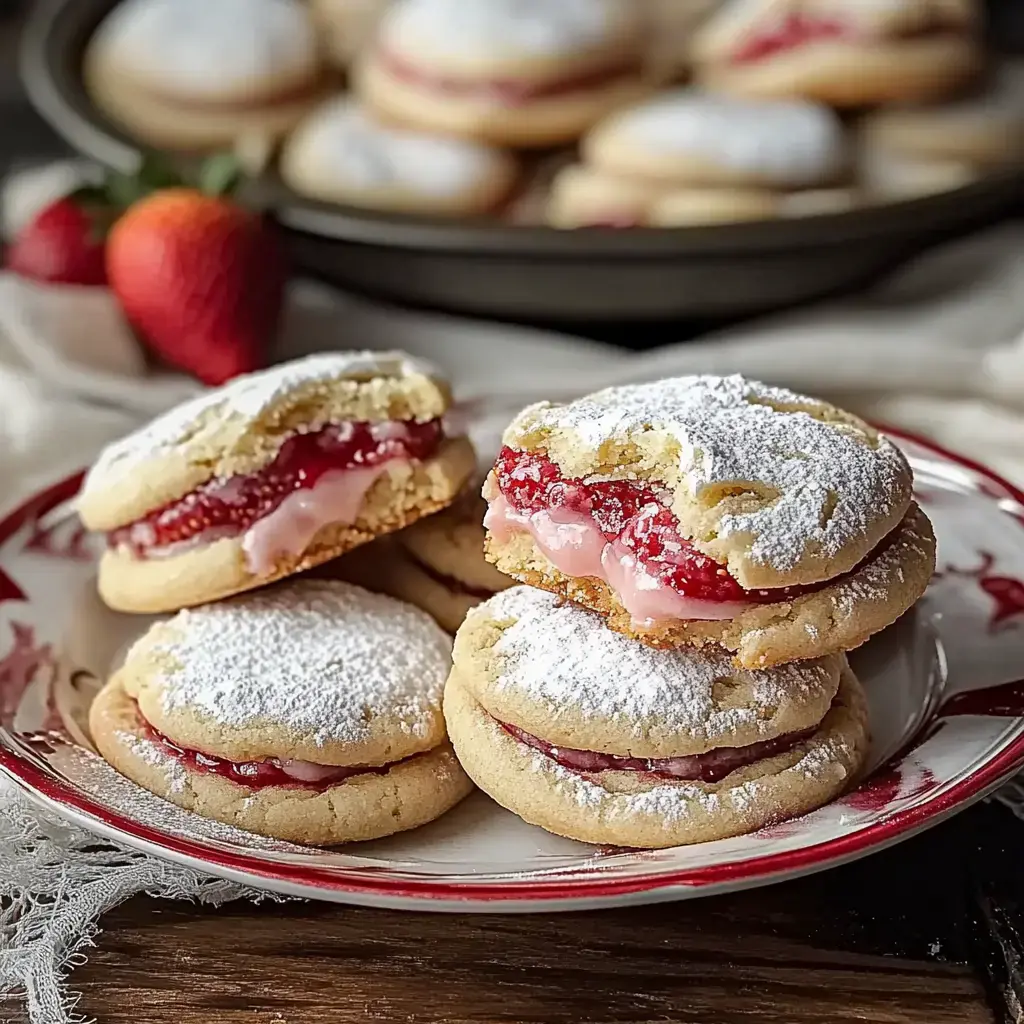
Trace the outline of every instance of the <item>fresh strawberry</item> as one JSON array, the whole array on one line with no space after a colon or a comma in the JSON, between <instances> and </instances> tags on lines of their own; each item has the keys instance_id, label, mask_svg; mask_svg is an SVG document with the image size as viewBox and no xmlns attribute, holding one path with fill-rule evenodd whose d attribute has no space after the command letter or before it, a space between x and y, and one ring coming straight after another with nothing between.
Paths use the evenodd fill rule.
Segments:
<instances>
[{"instance_id":1,"label":"fresh strawberry","mask_svg":"<svg viewBox=\"0 0 1024 1024\"><path fill-rule=\"evenodd\" d=\"M104 286L107 282L104 253L104 237L109 215L99 199L90 189L52 202L36 215L17 235L8 248L6 256L6 267L20 276L37 281L58 284L89 286Z\"/></svg>"},{"instance_id":2,"label":"fresh strawberry","mask_svg":"<svg viewBox=\"0 0 1024 1024\"><path fill-rule=\"evenodd\" d=\"M218 385L232 377L261 367L282 307L285 276L284 261L276 239L260 217L226 197L188 188L164 188L133 204L115 224L108 237L106 261L108 279L126 315L151 350L168 363L189 372L208 385Z\"/></svg>"}]
</instances>

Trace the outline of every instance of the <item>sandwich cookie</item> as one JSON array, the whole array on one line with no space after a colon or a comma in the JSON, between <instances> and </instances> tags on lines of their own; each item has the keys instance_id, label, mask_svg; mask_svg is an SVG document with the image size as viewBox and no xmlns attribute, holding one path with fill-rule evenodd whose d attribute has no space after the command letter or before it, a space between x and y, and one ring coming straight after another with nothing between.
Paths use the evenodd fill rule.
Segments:
<instances>
[{"instance_id":1,"label":"sandwich cookie","mask_svg":"<svg viewBox=\"0 0 1024 1024\"><path fill-rule=\"evenodd\" d=\"M425 614L399 602L338 582L302 581L184 612L152 627L128 652L125 662L93 701L89 727L98 750L117 770L150 791L190 811L251 831L284 840L319 845L378 838L432 821L468 794L471 786L446 739L440 699L450 663L450 640Z\"/></svg>"},{"instance_id":2,"label":"sandwich cookie","mask_svg":"<svg viewBox=\"0 0 1024 1024\"><path fill-rule=\"evenodd\" d=\"M726 187L741 186L786 190L814 187L836 181L848 167L849 152L842 124L833 112L820 104L799 100L758 101L715 96L696 89L678 88L617 112L596 125L581 142L583 162L610 175L662 185Z\"/></svg>"},{"instance_id":3,"label":"sandwich cookie","mask_svg":"<svg viewBox=\"0 0 1024 1024\"><path fill-rule=\"evenodd\" d=\"M575 164L558 173L552 184L545 217L550 226L564 228L591 227L618 228L649 227L683 227L756 221L784 217L799 217L841 212L854 208L858 202L858 193L850 188L839 187L780 192L763 188L740 186L714 187L675 187L656 182L618 176L581 164Z\"/></svg>"},{"instance_id":4,"label":"sandwich cookie","mask_svg":"<svg viewBox=\"0 0 1024 1024\"><path fill-rule=\"evenodd\" d=\"M215 600L306 569L445 507L453 501L476 468L472 446L464 436L448 436L443 418L451 402L447 384L428 366L397 352L348 352L315 356L237 379L168 412L143 429L108 447L87 475L77 505L85 526L107 533L108 545L99 566L99 591L108 605L124 612L162 612Z\"/></svg>"},{"instance_id":5,"label":"sandwich cookie","mask_svg":"<svg viewBox=\"0 0 1024 1024\"><path fill-rule=\"evenodd\" d=\"M496 212L509 196L517 180L517 163L506 153L480 143L387 126L380 124L349 97L335 98L310 115L289 138L284 147L280 163L282 178L295 192L316 200L412 214L466 216Z\"/></svg>"},{"instance_id":6,"label":"sandwich cookie","mask_svg":"<svg viewBox=\"0 0 1024 1024\"><path fill-rule=\"evenodd\" d=\"M514 147L543 147L574 141L583 131L609 111L645 92L644 66L645 44L644 20L632 0L473 0L397 0L380 21L375 43L357 65L354 80L357 94L383 117L418 128Z\"/></svg>"},{"instance_id":7,"label":"sandwich cookie","mask_svg":"<svg viewBox=\"0 0 1024 1024\"><path fill-rule=\"evenodd\" d=\"M516 587L472 610L456 637L453 669L445 690L444 709L450 737L463 767L480 789L525 820L560 835L591 843L657 848L713 840L746 833L823 805L848 787L863 764L869 746L865 693L841 655L762 670L737 669L723 652L687 650L655 651L607 630L601 617L532 588Z\"/></svg>"},{"instance_id":8,"label":"sandwich cookie","mask_svg":"<svg viewBox=\"0 0 1024 1024\"><path fill-rule=\"evenodd\" d=\"M695 34L692 51L699 81L716 90L751 97L806 97L838 107L851 108L894 102L929 102L955 93L979 74L985 64L978 36L979 4L972 0L779 0L733 0Z\"/></svg>"},{"instance_id":9,"label":"sandwich cookie","mask_svg":"<svg viewBox=\"0 0 1024 1024\"><path fill-rule=\"evenodd\" d=\"M340 69L347 69L355 58L372 39L378 22L392 0L310 0L311 10L331 62Z\"/></svg>"},{"instance_id":10,"label":"sandwich cookie","mask_svg":"<svg viewBox=\"0 0 1024 1024\"><path fill-rule=\"evenodd\" d=\"M612 388L564 405L541 402L522 411L505 431L504 446L483 488L488 502L486 556L501 572L599 611L614 629L656 647L718 644L735 653L739 664L755 668L852 649L905 613L924 592L934 567L934 537L926 515L911 501L912 473L897 446L855 417L816 399L735 377L688 376L637 386Z\"/></svg>"},{"instance_id":11,"label":"sandwich cookie","mask_svg":"<svg viewBox=\"0 0 1024 1024\"><path fill-rule=\"evenodd\" d=\"M88 45L84 65L85 86L98 106L132 135L153 146L189 150L209 149L254 140L273 140L286 133L321 96L325 86L315 29L305 4L294 0L128 0L114 7Z\"/></svg>"},{"instance_id":12,"label":"sandwich cookie","mask_svg":"<svg viewBox=\"0 0 1024 1024\"><path fill-rule=\"evenodd\" d=\"M957 187L993 169L1018 163L1024 158L1024 76L1019 65L1005 65L985 90L953 103L885 108L870 114L861 121L862 170L868 189L885 197L900 197Z\"/></svg>"}]
</instances>

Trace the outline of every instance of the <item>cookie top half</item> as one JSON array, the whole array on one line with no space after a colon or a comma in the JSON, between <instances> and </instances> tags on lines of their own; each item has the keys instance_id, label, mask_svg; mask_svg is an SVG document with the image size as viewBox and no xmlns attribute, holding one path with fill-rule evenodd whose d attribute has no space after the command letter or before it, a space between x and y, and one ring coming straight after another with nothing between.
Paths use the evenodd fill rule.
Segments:
<instances>
[{"instance_id":1,"label":"cookie top half","mask_svg":"<svg viewBox=\"0 0 1024 1024\"><path fill-rule=\"evenodd\" d=\"M629 480L644 484L676 515L683 538L720 563L747 589L813 583L852 570L899 524L910 505L913 479L907 460L893 443L857 417L810 397L735 376L696 375L673 378L648 384L610 388L567 404L538 403L523 410L505 430L504 443L515 450L545 453L567 480Z\"/></svg>"},{"instance_id":2,"label":"cookie top half","mask_svg":"<svg viewBox=\"0 0 1024 1024\"><path fill-rule=\"evenodd\" d=\"M788 18L797 17L812 21L816 20L848 26L848 32L833 41L865 45L874 40L909 38L930 32L949 30L973 30L979 19L979 4L974 0L731 0L696 33L693 43L693 53L699 61L728 60L757 34L776 29Z\"/></svg>"},{"instance_id":3,"label":"cookie top half","mask_svg":"<svg viewBox=\"0 0 1024 1024\"><path fill-rule=\"evenodd\" d=\"M518 171L514 160L501 150L473 141L395 127L378 122L363 107L347 96L335 97L312 113L289 138L281 157L283 178L296 190L317 199L413 213L472 214L490 210L509 192Z\"/></svg>"},{"instance_id":4,"label":"cookie top half","mask_svg":"<svg viewBox=\"0 0 1024 1024\"><path fill-rule=\"evenodd\" d=\"M432 366L399 352L358 351L316 355L238 378L172 409L143 428L105 448L86 477L78 501L78 512L89 529L111 530L181 498L211 479L255 472L272 461L286 439L300 432L311 433L327 425L349 422L427 421L442 418L451 402L448 384Z\"/></svg>"},{"instance_id":5,"label":"cookie top half","mask_svg":"<svg viewBox=\"0 0 1024 1024\"><path fill-rule=\"evenodd\" d=\"M475 0L398 0L383 17L378 34L380 45L394 56L407 57L418 66L434 68L455 75L492 76L561 67L576 60L613 51L638 51L642 43L642 19L631 0Z\"/></svg>"},{"instance_id":6,"label":"cookie top half","mask_svg":"<svg viewBox=\"0 0 1024 1024\"><path fill-rule=\"evenodd\" d=\"M182 612L154 626L130 649L117 677L148 723L176 744L240 763L274 757L324 765L382 765L435 747L446 736L440 708L443 686L450 667L451 640L427 614L402 602L338 581L303 580Z\"/></svg>"},{"instance_id":7,"label":"cookie top half","mask_svg":"<svg viewBox=\"0 0 1024 1024\"><path fill-rule=\"evenodd\" d=\"M628 756L661 758L700 754L716 748L745 746L815 727L825 716L838 689L845 658L836 656L760 670L738 669L727 653L716 650L655 650L607 629L602 617L539 589L518 586L499 594L472 610L456 636L453 675L491 716L559 746Z\"/></svg>"},{"instance_id":8,"label":"cookie top half","mask_svg":"<svg viewBox=\"0 0 1024 1024\"><path fill-rule=\"evenodd\" d=\"M156 94L201 102L254 102L308 82L319 74L319 50L314 25L304 4L291 0L125 0L105 19L90 46L95 58L120 71Z\"/></svg>"},{"instance_id":9,"label":"cookie top half","mask_svg":"<svg viewBox=\"0 0 1024 1024\"><path fill-rule=\"evenodd\" d=\"M586 161L611 173L696 184L755 184L781 188L799 188L831 181L843 172L850 157L842 124L832 111L821 104L799 100L744 100L709 94L699 89L678 88L613 114L593 129L584 140L582 149Z\"/></svg>"}]
</instances>

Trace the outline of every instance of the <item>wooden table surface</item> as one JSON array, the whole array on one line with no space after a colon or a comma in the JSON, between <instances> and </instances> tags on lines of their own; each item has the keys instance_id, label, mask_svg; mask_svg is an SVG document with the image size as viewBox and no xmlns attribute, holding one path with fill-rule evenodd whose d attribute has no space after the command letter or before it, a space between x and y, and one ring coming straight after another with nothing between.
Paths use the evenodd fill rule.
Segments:
<instances>
[{"instance_id":1,"label":"wooden table surface","mask_svg":"<svg viewBox=\"0 0 1024 1024\"><path fill-rule=\"evenodd\" d=\"M79 1009L102 1024L640 1024L730 1024L734 1022L928 1024L1013 1020L997 988L1005 979L1003 958L986 922L986 900L1016 900L1024 829L1005 809L978 807L925 835L845 868L766 888L680 903L573 914L507 916L431 915L296 902L255 906L238 902L214 911L150 898L137 898L111 913L88 963L74 974L74 986L84 993Z\"/></svg>"}]
</instances>

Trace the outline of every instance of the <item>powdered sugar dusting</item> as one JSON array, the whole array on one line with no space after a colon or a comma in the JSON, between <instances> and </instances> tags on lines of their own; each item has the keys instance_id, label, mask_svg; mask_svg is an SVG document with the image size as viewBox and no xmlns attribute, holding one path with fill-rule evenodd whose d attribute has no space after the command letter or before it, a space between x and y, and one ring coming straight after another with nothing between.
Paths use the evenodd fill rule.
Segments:
<instances>
[{"instance_id":1,"label":"powdered sugar dusting","mask_svg":"<svg viewBox=\"0 0 1024 1024\"><path fill-rule=\"evenodd\" d=\"M98 40L120 67L126 65L145 82L174 96L210 97L260 87L271 76L313 75L317 67L317 41L312 21L301 3L291 0L131 0L116 7L101 27Z\"/></svg>"},{"instance_id":2,"label":"powdered sugar dusting","mask_svg":"<svg viewBox=\"0 0 1024 1024\"><path fill-rule=\"evenodd\" d=\"M284 728L306 743L357 742L368 737L370 721L385 716L408 735L426 736L434 724L450 662L450 639L424 612L403 603L340 582L308 580L181 612L170 623L170 638L155 648L172 656L180 668L163 676L161 702L166 713L187 709L224 729L251 729L265 723Z\"/></svg>"},{"instance_id":3,"label":"powdered sugar dusting","mask_svg":"<svg viewBox=\"0 0 1024 1024\"><path fill-rule=\"evenodd\" d=\"M171 792L178 794L184 792L187 781L187 771L182 763L167 753L160 745L149 739L126 731L118 730L115 735L120 742L131 750L133 754L151 766L161 769L164 773Z\"/></svg>"},{"instance_id":4,"label":"powdered sugar dusting","mask_svg":"<svg viewBox=\"0 0 1024 1024\"><path fill-rule=\"evenodd\" d=\"M657 728L723 745L738 728L768 737L778 734L770 722L780 705L812 702L827 707L836 692L836 679L825 662L809 661L754 671L737 668L728 654L718 649L657 651L607 629L601 616L571 604L564 604L547 592L520 585L495 596L474 612L500 622L511 621L494 647L500 689L519 691L539 704L555 719L569 706L575 714L623 723L639 736ZM751 684L751 702L739 707L726 707L714 698L716 681L739 679Z\"/></svg>"},{"instance_id":5,"label":"powdered sugar dusting","mask_svg":"<svg viewBox=\"0 0 1024 1024\"><path fill-rule=\"evenodd\" d=\"M469 56L477 61L556 56L607 43L612 30L628 15L628 0L447 0L400 0L384 16L380 34L387 46L422 59L434 55L449 59Z\"/></svg>"},{"instance_id":6,"label":"powdered sugar dusting","mask_svg":"<svg viewBox=\"0 0 1024 1024\"><path fill-rule=\"evenodd\" d=\"M199 418L213 409L221 416L255 420L296 389L318 383L383 377L399 379L419 375L438 379L440 375L431 365L398 351L350 351L316 355L286 363L255 373L237 377L222 387L208 391L170 410L141 429L110 445L103 450L83 482L83 493L108 487L115 479L123 478L148 459L184 443L191 435Z\"/></svg>"},{"instance_id":7,"label":"powdered sugar dusting","mask_svg":"<svg viewBox=\"0 0 1024 1024\"><path fill-rule=\"evenodd\" d=\"M502 173L503 159L496 150L479 143L382 125L371 119L363 109L346 97L339 97L315 113L299 130L292 143L308 159L319 165L337 181L350 188L368 190L398 188L431 197L451 197L460 195L480 186L493 176Z\"/></svg>"},{"instance_id":8,"label":"powdered sugar dusting","mask_svg":"<svg viewBox=\"0 0 1024 1024\"><path fill-rule=\"evenodd\" d=\"M689 499L699 499L708 487L750 486L777 493L773 501L753 511L723 515L718 524L719 537L748 534L751 558L781 571L793 568L811 548L829 558L863 537L871 524L900 510L910 499L911 471L902 453L884 437L875 442L845 422L824 422L804 410L821 408L815 399L741 378L697 375L674 378L648 384L607 389L564 406L539 403L524 410L505 434L511 444L519 434L539 429L569 431L592 450L610 442L632 441L639 446L667 438L678 445L680 486Z\"/></svg>"},{"instance_id":9,"label":"powdered sugar dusting","mask_svg":"<svg viewBox=\"0 0 1024 1024\"><path fill-rule=\"evenodd\" d=\"M847 158L843 127L837 116L824 106L806 101L755 101L710 95L694 89L677 89L662 94L616 117L610 130L630 144L669 155L696 156L730 172L756 177L768 184L783 187L809 186L831 178L840 172Z\"/></svg>"}]
</instances>

